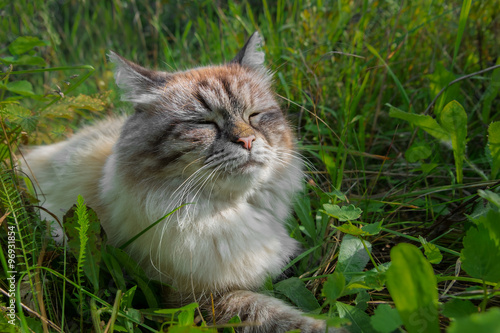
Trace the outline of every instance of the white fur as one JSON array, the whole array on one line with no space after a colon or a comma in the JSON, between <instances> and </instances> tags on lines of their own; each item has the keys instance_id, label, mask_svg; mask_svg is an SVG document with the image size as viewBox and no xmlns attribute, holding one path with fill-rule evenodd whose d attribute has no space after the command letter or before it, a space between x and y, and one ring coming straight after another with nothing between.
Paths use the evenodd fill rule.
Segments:
<instances>
[{"instance_id":1,"label":"white fur","mask_svg":"<svg viewBox=\"0 0 500 333\"><path fill-rule=\"evenodd\" d=\"M216 182L207 186L193 197L195 193L189 193L185 200L195 199L195 203L182 208L135 241L127 250L145 269L150 276L174 285L182 291L191 292L191 278L196 292L211 291L220 291L237 288L257 288L269 274L276 275L296 250L296 242L288 236L284 223L289 211L291 195L300 188L301 171L298 161L291 160L292 166L283 169L277 165L260 173L258 179L252 179L250 187L246 179L242 179L242 184L247 187L235 201L226 196L223 182ZM99 159L92 158L96 151L110 148L117 139L123 119L114 119L86 129L68 141L35 149L26 158L44 197L43 205L62 219L64 212L72 206L80 193L97 212L110 242L118 247L181 203L171 196L181 184L174 182L153 186L149 183L130 184L123 179L120 169L128 166L119 164L111 150Z\"/></svg>"},{"instance_id":2,"label":"white fur","mask_svg":"<svg viewBox=\"0 0 500 333\"><path fill-rule=\"evenodd\" d=\"M209 186L198 194L194 204L181 208L180 214L174 214L137 240L130 250L134 258L143 264L151 277L158 278L184 291L189 291L193 280L195 291L219 291L237 288L254 288L259 286L267 275L279 273L281 268L294 253L296 248L295 241L289 237L283 224L289 212L290 195L276 193L278 188L285 193L296 191L300 183L291 179L300 179L300 169L297 165L291 172L274 181L260 185L256 193L246 193L236 201L228 201L223 193L212 193L221 190ZM177 190L179 184L168 184L155 188L126 184L117 170L117 161L111 156L106 164L104 176L102 180L103 186L100 199L108 208L109 218L105 226L110 239L116 246L124 242L156 220L175 208L180 203L170 196Z\"/></svg>"},{"instance_id":3,"label":"white fur","mask_svg":"<svg viewBox=\"0 0 500 333\"><path fill-rule=\"evenodd\" d=\"M267 276L279 274L286 263L296 252L297 244L287 233L285 222L289 215L293 195L300 190L302 181L301 162L290 149L292 139L272 147L259 135L252 144L252 164L244 165L250 158L249 152L243 149L231 152L233 158L218 165L216 152L203 163L197 158L187 165L181 163L182 171L174 163L151 174L139 174L158 161L143 159L140 168L132 168L137 162L134 148L141 152L141 132L135 131L134 117L122 133L125 118L113 118L87 128L65 142L37 148L27 155L25 170L39 186L43 206L55 214L61 222L62 216L76 201L78 195L82 195L88 205L96 211L112 245L120 246L156 221L182 204L191 203L163 220L128 246L126 250L145 270L149 277L172 285L180 294L180 298L194 296L204 298L212 292L218 299L221 320L227 320L237 313L257 321L262 321L262 325L244 329L249 332L282 332L294 328L300 328L307 332L325 332L325 322L303 317L300 312L275 299L247 291L259 287ZM162 106L161 94L168 95L169 108L191 114L191 109L182 107L186 101L185 93L193 83L186 73L180 73L186 78L179 83L159 89L159 85L166 75L148 72L112 53L109 58L117 64L115 76L118 85L124 92L124 99L139 104L150 104L150 112ZM250 112L275 107L271 93L249 88L254 84L269 88L269 75L253 75L242 80L238 75L238 81L247 82L245 88ZM263 70L264 53L256 50L263 44L260 35L253 34L240 60L242 66ZM231 102L228 96L201 91L213 109L230 109ZM211 86L223 92L222 84L211 82ZM62 230L56 228L58 240L62 239ZM261 95L255 96L253 90L260 91ZM287 127L283 124L283 133L288 132ZM210 167L212 157L215 163Z\"/></svg>"}]
</instances>

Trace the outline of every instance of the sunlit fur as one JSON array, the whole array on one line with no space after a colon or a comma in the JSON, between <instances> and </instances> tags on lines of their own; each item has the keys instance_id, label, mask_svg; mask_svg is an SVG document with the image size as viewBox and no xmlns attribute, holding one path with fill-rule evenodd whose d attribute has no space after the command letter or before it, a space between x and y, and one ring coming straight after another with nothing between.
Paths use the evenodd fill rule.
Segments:
<instances>
[{"instance_id":1,"label":"sunlit fur","mask_svg":"<svg viewBox=\"0 0 500 333\"><path fill-rule=\"evenodd\" d=\"M76 200L79 193L96 212L111 244L119 246L180 205L187 204L136 240L126 249L151 278L160 280L174 287L177 302L199 300L210 310L211 305L204 302L211 293L215 296L216 316L222 323L238 313L242 319L261 324L245 327L244 332L282 332L295 328L302 328L304 332L325 332L324 322L302 316L300 312L276 299L250 291L259 287L267 276L276 276L297 250L296 242L289 237L284 224L290 213L290 207L294 194L301 189L302 163L295 150L293 136L271 89L271 78L263 66L264 54L257 50L261 42L259 35L255 33L233 62L224 65L197 68L182 72L170 73L150 71L128 61L113 53L109 57L116 64L115 77L124 99L134 103L136 111L131 117L113 118L84 129L67 141L35 149L27 156L26 161L41 189L43 205L60 217ZM246 149L238 138L255 136L250 149Z\"/></svg>"}]
</instances>

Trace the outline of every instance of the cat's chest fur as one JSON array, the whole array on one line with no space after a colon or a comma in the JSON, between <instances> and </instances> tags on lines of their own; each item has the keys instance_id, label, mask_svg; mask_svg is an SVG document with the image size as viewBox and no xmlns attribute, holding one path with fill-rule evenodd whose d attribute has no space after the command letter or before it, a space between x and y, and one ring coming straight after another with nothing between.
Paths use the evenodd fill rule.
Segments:
<instances>
[{"instance_id":1,"label":"cat's chest fur","mask_svg":"<svg viewBox=\"0 0 500 333\"><path fill-rule=\"evenodd\" d=\"M117 245L121 244L156 220L175 208L179 204L187 204L165 219L130 246L129 253L145 267L149 276L174 285L177 289L187 291L193 289L198 292L209 290L227 290L258 287L268 275L276 275L296 250L296 242L289 236L283 223L289 213L290 192L295 192L301 183L290 178L300 179L299 167L292 173L275 174L264 182L254 179L254 188L241 191L245 193L233 198L215 183L204 184L210 189L198 193L194 191L181 202L171 199L179 195L179 188L186 184L186 179L180 179L155 186L147 183L130 185L123 182L114 154L107 161L102 180L100 199L103 204L101 215L106 219L106 228L114 231L107 234L111 242Z\"/></svg>"},{"instance_id":2,"label":"cat's chest fur","mask_svg":"<svg viewBox=\"0 0 500 333\"><path fill-rule=\"evenodd\" d=\"M303 316L301 312L272 297L249 291L259 287L267 276L279 274L296 250L296 241L289 236L285 224L291 210L293 197L302 187L302 161L296 151L292 131L277 101L271 85L271 76L264 66L264 53L259 50L263 40L255 32L232 61L219 66L210 66L172 73L148 70L111 52L110 60L115 63L115 80L122 93L122 99L133 103L135 112L127 118L111 118L84 129L66 141L36 148L26 156L25 172L35 179L44 209L40 214L50 220L56 215L61 222L64 214L76 201L79 194L97 213L111 245L121 246L143 231L150 228L126 247L125 251L137 261L151 278L160 280L174 287L168 297L180 302L200 301L201 311L221 323L226 323L235 315L248 322L238 332L281 333L294 329L315 333L325 332L326 326L323 321ZM62 240L63 234L54 221L58 240Z\"/></svg>"},{"instance_id":3,"label":"cat's chest fur","mask_svg":"<svg viewBox=\"0 0 500 333\"><path fill-rule=\"evenodd\" d=\"M178 207L184 206L154 226L127 247L126 251L141 264L151 278L157 278L183 291L220 291L258 287L268 275L278 273L295 252L296 243L288 234L285 226L294 194L301 189L302 163L296 154L293 134L277 102L271 86L271 77L262 64L264 55L256 49L261 39L256 34L232 62L219 66L210 66L174 73L152 71L141 67L115 54L109 56L116 65L115 79L122 92L122 99L133 102L136 112L126 118L111 118L84 129L65 142L37 148L26 158L44 196L44 207L60 216L82 195L89 206L95 209L111 245L120 246Z\"/></svg>"}]
</instances>

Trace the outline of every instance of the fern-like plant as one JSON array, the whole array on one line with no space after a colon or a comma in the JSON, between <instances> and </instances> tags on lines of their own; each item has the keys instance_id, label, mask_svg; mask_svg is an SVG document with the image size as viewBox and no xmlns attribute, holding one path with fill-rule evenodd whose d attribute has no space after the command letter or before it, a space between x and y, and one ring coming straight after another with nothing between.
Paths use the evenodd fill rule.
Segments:
<instances>
[{"instance_id":1,"label":"fern-like plant","mask_svg":"<svg viewBox=\"0 0 500 333\"><path fill-rule=\"evenodd\" d=\"M79 244L80 242L79 252L77 260L77 279L79 287L79 302L83 305L83 301L82 280L84 273L83 268L85 260L86 254L86 250L88 239L89 218L87 208L83 198L80 194L78 197L75 212L76 210L77 222L79 227L75 228L79 231ZM80 320L80 326L83 331L83 306L81 306L80 309L81 313Z\"/></svg>"}]
</instances>

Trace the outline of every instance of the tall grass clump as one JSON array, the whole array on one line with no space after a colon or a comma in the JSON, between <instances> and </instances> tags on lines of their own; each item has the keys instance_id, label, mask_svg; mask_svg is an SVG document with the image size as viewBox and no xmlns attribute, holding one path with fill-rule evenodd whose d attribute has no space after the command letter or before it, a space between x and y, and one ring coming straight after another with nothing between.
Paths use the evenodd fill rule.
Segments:
<instances>
[{"instance_id":1,"label":"tall grass clump","mask_svg":"<svg viewBox=\"0 0 500 333\"><path fill-rule=\"evenodd\" d=\"M200 317L195 304L176 309L166 309L161 299L159 282L151 281L122 249L108 246L94 212L81 201L58 222L65 226L65 244L56 244L50 235L50 223L40 219L42 196L37 196L37 185L19 171L24 146L53 143L70 135L83 124L129 109L117 96L106 55L110 49L146 66L173 71L230 60L251 32L259 30L266 41L264 48L282 106L296 128L300 152L306 161L307 175L303 193L295 200L294 217L289 220L290 235L299 241L304 251L288 265L281 276L266 283L262 289L312 314L326 318L331 326L345 326L352 332L470 332L498 332L500 264L500 112L500 63L497 32L500 28L500 1L325 1L319 0L165 1L49 1L33 0L0 4L0 153L1 159L0 216L2 251L0 331L69 332L216 331ZM15 325L9 324L9 299L15 299ZM13 275L16 281L13 295L8 282Z\"/></svg>"}]
</instances>

